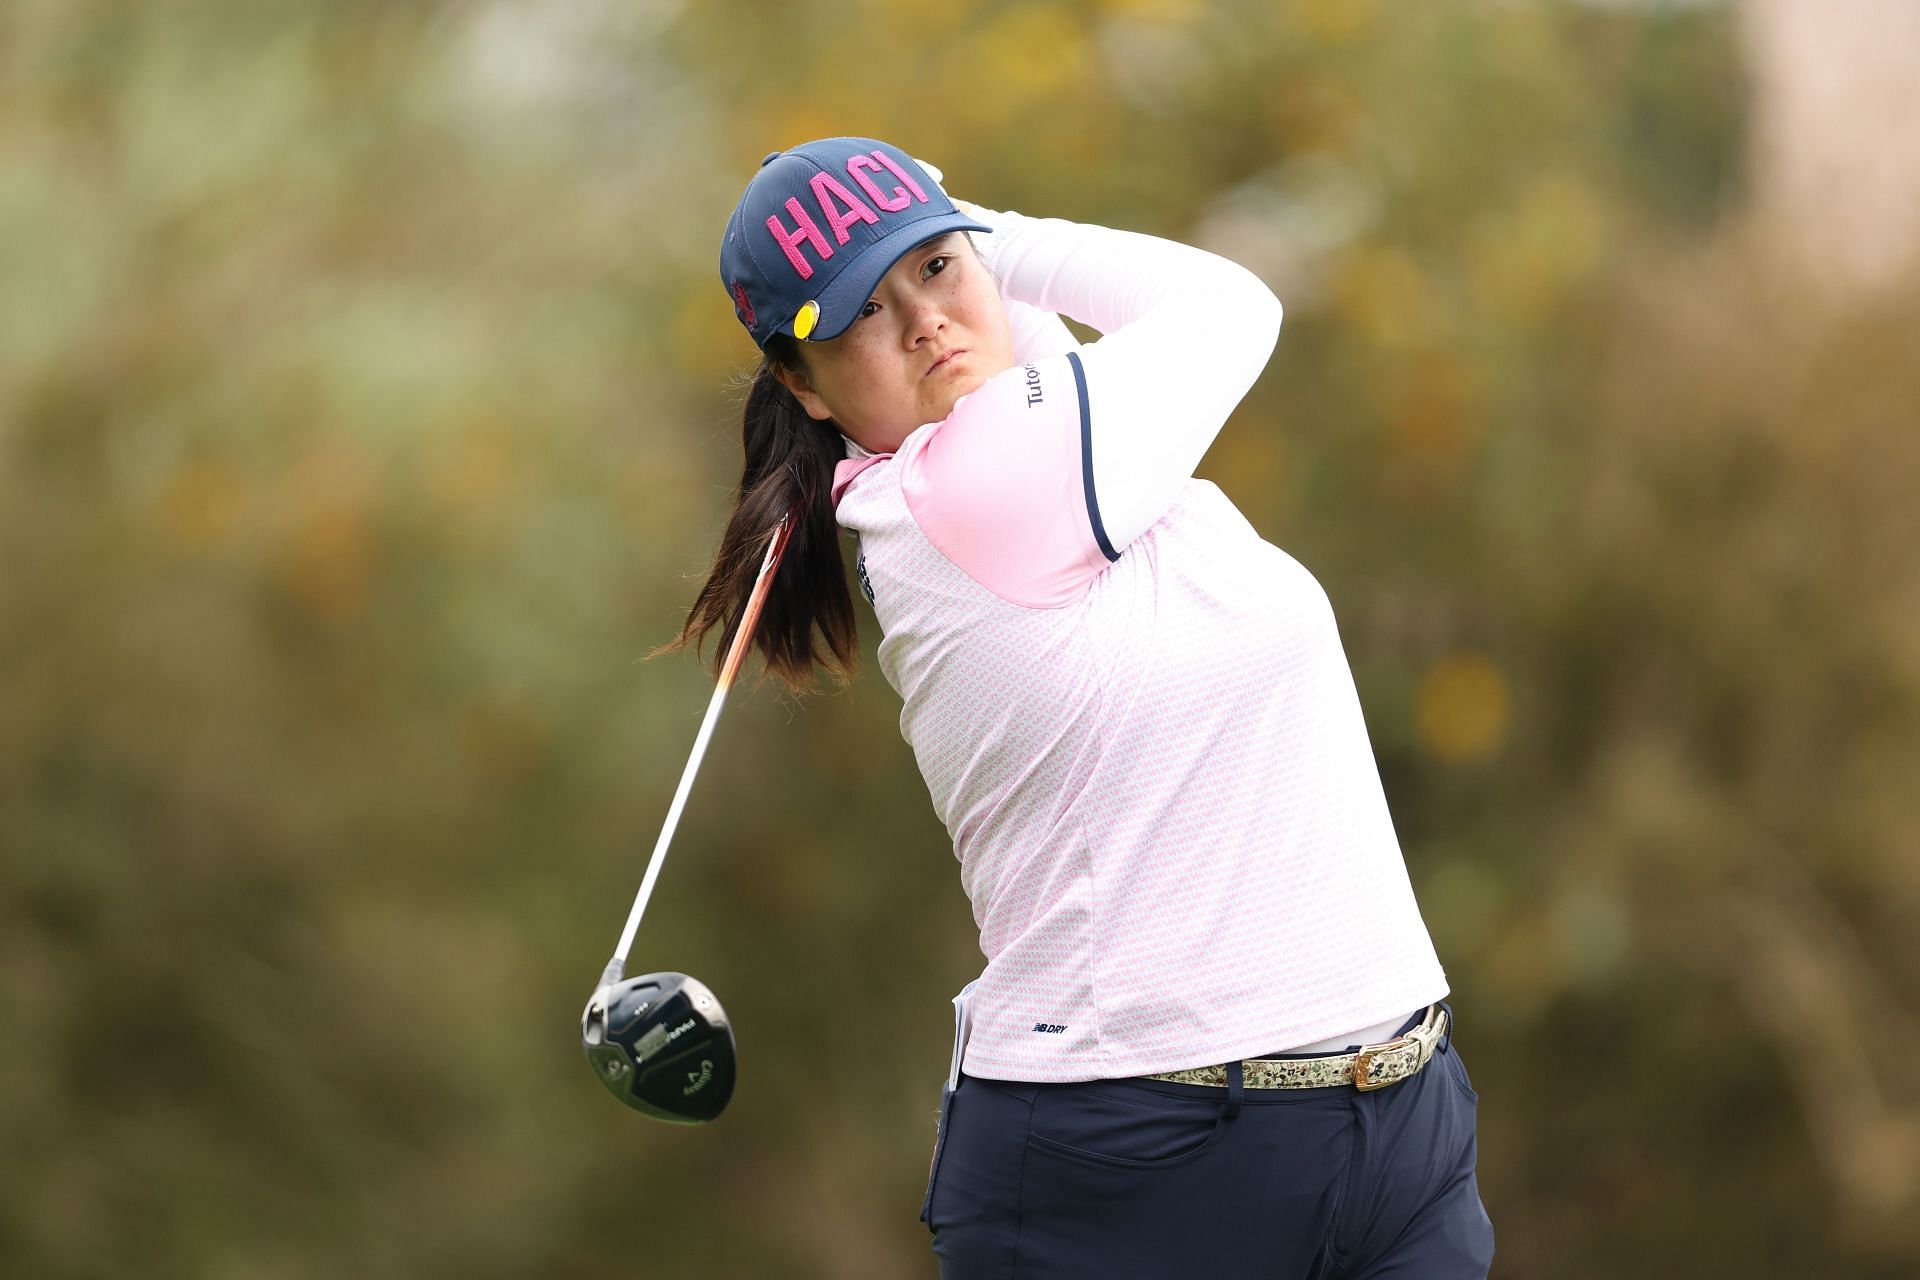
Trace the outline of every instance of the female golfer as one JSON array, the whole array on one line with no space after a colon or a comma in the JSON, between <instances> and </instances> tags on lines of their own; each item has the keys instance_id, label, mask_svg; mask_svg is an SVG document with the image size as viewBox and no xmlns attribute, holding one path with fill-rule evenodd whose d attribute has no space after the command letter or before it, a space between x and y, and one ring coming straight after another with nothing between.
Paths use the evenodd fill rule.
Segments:
<instances>
[{"instance_id":1,"label":"female golfer","mask_svg":"<svg viewBox=\"0 0 1920 1280\"><path fill-rule=\"evenodd\" d=\"M1484 1277L1494 1246L1475 1180L1475 1097L1451 1043L1445 979L1411 891L1327 596L1304 568L1261 536L1195 467L1272 352L1282 309L1262 282L1230 261L1156 237L954 205L924 166L876 139L834 137L768 157L727 223L720 270L737 315L766 357L744 407L745 468L736 510L681 640L732 629L770 530L790 510L797 524L755 639L773 671L804 684L818 663L847 672L857 649L837 525L858 534L857 579L883 631L877 659L903 702L901 725L952 840L988 963L970 988L923 1211L946 1277ZM1061 313L1104 335L1081 347L1057 317Z\"/></svg>"}]
</instances>

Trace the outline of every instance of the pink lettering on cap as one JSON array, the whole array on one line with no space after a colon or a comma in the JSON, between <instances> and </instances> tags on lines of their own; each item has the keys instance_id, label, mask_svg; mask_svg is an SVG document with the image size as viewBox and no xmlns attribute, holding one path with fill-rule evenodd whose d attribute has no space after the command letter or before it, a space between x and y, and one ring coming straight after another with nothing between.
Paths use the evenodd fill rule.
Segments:
<instances>
[{"instance_id":1,"label":"pink lettering on cap","mask_svg":"<svg viewBox=\"0 0 1920 1280\"><path fill-rule=\"evenodd\" d=\"M930 203L930 199L916 181L883 151L877 150L871 153L875 158L905 184L905 185L921 203Z\"/></svg>"},{"instance_id":2,"label":"pink lettering on cap","mask_svg":"<svg viewBox=\"0 0 1920 1280\"><path fill-rule=\"evenodd\" d=\"M846 167L850 175L882 210L895 212L908 208L912 202L911 197L904 186L894 186L891 196L882 192L865 171L877 173L883 169L881 165L872 155L858 154L848 160Z\"/></svg>"},{"instance_id":3,"label":"pink lettering on cap","mask_svg":"<svg viewBox=\"0 0 1920 1280\"><path fill-rule=\"evenodd\" d=\"M823 261L832 257L832 250L820 230L795 197L789 197L785 203L787 209L796 220L797 229L790 232L783 227L775 214L767 218L767 226L802 280L810 279L814 269L798 251L801 240L811 243ZM840 236L842 244L847 240L843 232Z\"/></svg>"},{"instance_id":4,"label":"pink lettering on cap","mask_svg":"<svg viewBox=\"0 0 1920 1280\"><path fill-rule=\"evenodd\" d=\"M844 245L850 240L847 228L856 222L879 223L878 215L830 174L821 172L815 174L810 181L813 192L839 244ZM835 196L845 208L845 212L836 211L834 202Z\"/></svg>"}]
</instances>

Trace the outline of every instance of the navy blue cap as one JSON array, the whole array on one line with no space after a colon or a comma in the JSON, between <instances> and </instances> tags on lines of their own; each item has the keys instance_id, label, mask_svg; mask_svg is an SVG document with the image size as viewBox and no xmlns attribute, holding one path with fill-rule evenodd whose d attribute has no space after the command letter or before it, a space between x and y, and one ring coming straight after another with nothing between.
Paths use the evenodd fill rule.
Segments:
<instances>
[{"instance_id":1,"label":"navy blue cap","mask_svg":"<svg viewBox=\"0 0 1920 1280\"><path fill-rule=\"evenodd\" d=\"M720 258L721 275L739 318L761 348L777 333L821 342L838 336L852 323L889 269L907 252L928 240L958 229L988 232L992 229L958 211L926 169L898 148L872 138L840 137L814 141L767 157L747 187L729 220Z\"/></svg>"}]
</instances>

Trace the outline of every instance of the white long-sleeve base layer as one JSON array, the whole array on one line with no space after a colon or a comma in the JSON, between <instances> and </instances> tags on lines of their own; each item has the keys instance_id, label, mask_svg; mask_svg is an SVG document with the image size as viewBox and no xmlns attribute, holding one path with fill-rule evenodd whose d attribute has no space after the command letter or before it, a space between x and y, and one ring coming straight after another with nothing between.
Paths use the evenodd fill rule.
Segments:
<instances>
[{"instance_id":1,"label":"white long-sleeve base layer","mask_svg":"<svg viewBox=\"0 0 1920 1280\"><path fill-rule=\"evenodd\" d=\"M903 700L901 725L952 840L987 962L973 994L964 1070L979 1077L1051 1082L1112 1078L1199 1066L1329 1039L1397 1018L1447 994L1446 982L1410 886L1328 598L1305 568L1259 535L1219 489L1191 473L1273 350L1280 305L1250 272L1193 247L1089 225L987 212L994 233L977 240L1009 306L1020 360L886 455L851 456L835 477L838 520L859 534L861 582L884 632L878 663ZM1052 313L1064 313L1105 335L1080 349Z\"/></svg>"}]
</instances>

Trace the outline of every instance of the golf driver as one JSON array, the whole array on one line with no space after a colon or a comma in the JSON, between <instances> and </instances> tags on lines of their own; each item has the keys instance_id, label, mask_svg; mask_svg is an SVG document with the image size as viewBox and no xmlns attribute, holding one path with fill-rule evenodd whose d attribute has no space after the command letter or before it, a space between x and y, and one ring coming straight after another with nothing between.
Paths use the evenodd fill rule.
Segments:
<instances>
[{"instance_id":1,"label":"golf driver","mask_svg":"<svg viewBox=\"0 0 1920 1280\"><path fill-rule=\"evenodd\" d=\"M716 996L700 981L679 972L660 972L623 979L627 956L732 680L740 666L791 531L791 513L777 524L719 675L718 681L618 945L582 1015L582 1043L587 1057L602 1085L620 1102L647 1115L675 1123L694 1124L715 1119L730 1100L736 1077L736 1055L731 1023Z\"/></svg>"}]
</instances>

